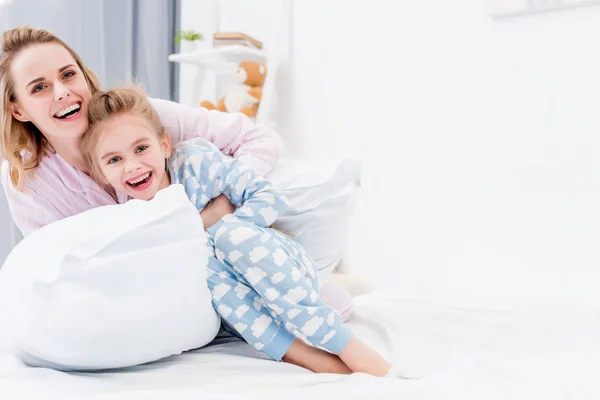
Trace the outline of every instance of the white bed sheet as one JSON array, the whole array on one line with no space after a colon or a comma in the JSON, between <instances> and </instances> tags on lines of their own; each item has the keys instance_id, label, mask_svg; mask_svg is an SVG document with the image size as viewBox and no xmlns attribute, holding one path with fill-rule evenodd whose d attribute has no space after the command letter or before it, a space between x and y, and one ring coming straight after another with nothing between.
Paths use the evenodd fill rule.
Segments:
<instances>
[{"instance_id":1,"label":"white bed sheet","mask_svg":"<svg viewBox=\"0 0 600 400\"><path fill-rule=\"evenodd\" d=\"M386 379L357 374L351 376L317 375L293 366L266 360L244 343L230 340L154 363L124 370L96 373L67 373L23 366L0 349L0 398L4 400L15 399L64 399L77 398L94 399L241 398L245 399L292 398L339 399L361 398L420 399L528 399L572 399L583 400L600 398L600 384L596 378L600 369L600 314L567 310L506 311L458 309L442 305L420 303L403 299L389 292L379 291L356 298L356 317L351 323L356 334L390 357L393 353L405 374L417 379ZM367 317L381 318L383 322L373 325ZM393 337L386 340L385 331Z\"/></svg>"}]
</instances>

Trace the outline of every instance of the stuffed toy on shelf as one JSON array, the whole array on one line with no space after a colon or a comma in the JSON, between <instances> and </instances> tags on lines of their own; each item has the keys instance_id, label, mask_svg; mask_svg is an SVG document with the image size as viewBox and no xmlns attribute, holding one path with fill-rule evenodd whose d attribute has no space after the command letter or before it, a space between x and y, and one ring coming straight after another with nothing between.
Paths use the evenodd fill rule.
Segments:
<instances>
[{"instance_id":1,"label":"stuffed toy on shelf","mask_svg":"<svg viewBox=\"0 0 600 400\"><path fill-rule=\"evenodd\" d=\"M252 118L256 115L262 95L262 88L264 84L267 71L265 64L258 62L240 62L236 75L236 82L229 92L219 100L216 105L208 101L201 101L201 106L210 110L216 110L233 113L240 112Z\"/></svg>"}]
</instances>

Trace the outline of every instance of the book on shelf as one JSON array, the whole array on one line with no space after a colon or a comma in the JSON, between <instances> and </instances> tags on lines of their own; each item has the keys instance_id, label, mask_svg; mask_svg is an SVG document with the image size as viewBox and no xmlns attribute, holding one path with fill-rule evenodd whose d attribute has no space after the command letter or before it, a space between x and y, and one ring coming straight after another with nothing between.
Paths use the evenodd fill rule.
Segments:
<instances>
[{"instance_id":1,"label":"book on shelf","mask_svg":"<svg viewBox=\"0 0 600 400\"><path fill-rule=\"evenodd\" d=\"M241 32L218 32L213 35L213 47L219 47L238 44L257 49L262 49L263 43L248 35Z\"/></svg>"}]
</instances>

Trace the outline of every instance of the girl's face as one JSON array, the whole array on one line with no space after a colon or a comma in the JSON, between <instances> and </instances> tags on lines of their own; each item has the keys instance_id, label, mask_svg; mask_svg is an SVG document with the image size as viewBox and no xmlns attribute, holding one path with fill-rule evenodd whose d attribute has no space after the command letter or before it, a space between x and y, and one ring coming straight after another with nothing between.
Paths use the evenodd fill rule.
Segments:
<instances>
[{"instance_id":1,"label":"girl's face","mask_svg":"<svg viewBox=\"0 0 600 400\"><path fill-rule=\"evenodd\" d=\"M33 45L20 52L15 58L12 63L10 72L15 84L15 92L16 102L11 105L12 114L18 121L31 122L41 131L51 144L70 139L79 139L83 133L87 130L88 124L86 109L91 93L83 73L67 49L59 44L50 43Z\"/></svg>"},{"instance_id":2,"label":"girl's face","mask_svg":"<svg viewBox=\"0 0 600 400\"><path fill-rule=\"evenodd\" d=\"M165 163L170 154L170 144L167 132L160 138L151 129L143 118L133 115L122 114L114 116L100 126L100 138L96 146L95 158L105 179L104 183L109 184L117 191L136 199L151 200L159 190L169 186L170 182Z\"/></svg>"}]
</instances>

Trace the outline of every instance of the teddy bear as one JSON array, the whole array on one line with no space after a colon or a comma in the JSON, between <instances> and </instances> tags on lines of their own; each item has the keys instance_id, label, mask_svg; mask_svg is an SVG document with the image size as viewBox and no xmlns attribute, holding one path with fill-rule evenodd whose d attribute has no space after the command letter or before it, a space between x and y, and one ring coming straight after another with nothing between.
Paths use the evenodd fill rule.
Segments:
<instances>
[{"instance_id":1,"label":"teddy bear","mask_svg":"<svg viewBox=\"0 0 600 400\"><path fill-rule=\"evenodd\" d=\"M235 77L236 82L230 91L224 96L219 101L216 105L208 101L202 101L200 105L206 109L224 111L232 113L236 112L240 112L251 118L256 115L262 95L262 87L264 83L267 71L265 64L258 62L241 62L237 70Z\"/></svg>"}]
</instances>

